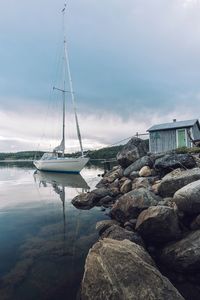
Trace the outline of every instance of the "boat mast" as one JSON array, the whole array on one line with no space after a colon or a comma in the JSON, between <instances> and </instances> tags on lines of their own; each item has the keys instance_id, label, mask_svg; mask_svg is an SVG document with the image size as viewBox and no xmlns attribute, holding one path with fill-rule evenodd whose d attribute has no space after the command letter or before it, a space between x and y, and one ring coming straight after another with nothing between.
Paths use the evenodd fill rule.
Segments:
<instances>
[{"instance_id":1,"label":"boat mast","mask_svg":"<svg viewBox=\"0 0 200 300\"><path fill-rule=\"evenodd\" d=\"M74 93L72 81L71 72L70 68L68 52L67 45L66 37L65 24L65 20L66 2L62 11L63 15L63 21L64 39L64 51L65 59L67 67L67 71L69 80L69 83L71 98L74 111L76 126L77 134L79 141L81 153L82 156L84 156L83 152L82 141L79 124L78 120L77 109L76 109ZM64 89L65 91L65 86Z\"/></svg>"}]
</instances>

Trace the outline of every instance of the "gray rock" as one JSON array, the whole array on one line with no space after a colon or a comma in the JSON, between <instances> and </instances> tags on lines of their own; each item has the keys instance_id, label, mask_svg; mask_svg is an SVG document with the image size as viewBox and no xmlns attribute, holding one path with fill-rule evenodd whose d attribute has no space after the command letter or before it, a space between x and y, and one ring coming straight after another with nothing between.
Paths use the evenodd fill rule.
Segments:
<instances>
[{"instance_id":1,"label":"gray rock","mask_svg":"<svg viewBox=\"0 0 200 300\"><path fill-rule=\"evenodd\" d=\"M174 204L173 198L169 197L165 198L160 201L159 201L158 205L160 206L164 206L173 207L175 203Z\"/></svg>"},{"instance_id":2,"label":"gray rock","mask_svg":"<svg viewBox=\"0 0 200 300\"><path fill-rule=\"evenodd\" d=\"M126 239L139 245L144 247L144 242L139 234L135 232L127 230L126 229L114 224L115 225L110 226L101 234L101 238L109 238L117 240L124 240Z\"/></svg>"},{"instance_id":3,"label":"gray rock","mask_svg":"<svg viewBox=\"0 0 200 300\"><path fill-rule=\"evenodd\" d=\"M134 162L124 170L124 176L128 176L134 171L138 171L143 167L145 166L149 166L151 168L153 167L154 161L154 160L150 159L152 158L146 155L141 158L140 158Z\"/></svg>"},{"instance_id":4,"label":"gray rock","mask_svg":"<svg viewBox=\"0 0 200 300\"><path fill-rule=\"evenodd\" d=\"M178 168L185 168L190 169L195 167L196 165L195 159L194 159L192 155L188 154L179 154L173 153L171 154L166 154L165 156L158 159L156 159L154 166L155 169L161 172L166 173L170 172L175 169Z\"/></svg>"},{"instance_id":5,"label":"gray rock","mask_svg":"<svg viewBox=\"0 0 200 300\"><path fill-rule=\"evenodd\" d=\"M138 138L134 137L124 146L120 152L118 152L117 157L118 163L124 168L128 167L131 164L140 158L146 155L148 151L148 146L147 142Z\"/></svg>"},{"instance_id":6,"label":"gray rock","mask_svg":"<svg viewBox=\"0 0 200 300\"><path fill-rule=\"evenodd\" d=\"M198 216L194 218L194 219L190 225L190 227L193 231L194 230L200 229L200 213Z\"/></svg>"},{"instance_id":7,"label":"gray rock","mask_svg":"<svg viewBox=\"0 0 200 300\"><path fill-rule=\"evenodd\" d=\"M134 171L129 174L129 178L133 180L134 179L138 177L139 177L139 172L138 171Z\"/></svg>"},{"instance_id":8,"label":"gray rock","mask_svg":"<svg viewBox=\"0 0 200 300\"><path fill-rule=\"evenodd\" d=\"M106 188L102 187L94 190L88 193L82 193L78 195L74 198L71 201L74 206L81 209L89 209L96 205L100 200L102 198L106 196L113 196L113 192L110 190Z\"/></svg>"},{"instance_id":9,"label":"gray rock","mask_svg":"<svg viewBox=\"0 0 200 300\"><path fill-rule=\"evenodd\" d=\"M176 191L180 189L186 185L192 182L200 179L200 168L195 168L191 170L184 170L178 169L173 171L165 176L161 181L158 187L158 191L161 196L164 197L172 197Z\"/></svg>"},{"instance_id":10,"label":"gray rock","mask_svg":"<svg viewBox=\"0 0 200 300\"><path fill-rule=\"evenodd\" d=\"M200 180L197 180L185 186L177 191L174 195L173 199L177 206L179 210L180 210L188 214L195 214L200 213Z\"/></svg>"},{"instance_id":11,"label":"gray rock","mask_svg":"<svg viewBox=\"0 0 200 300\"><path fill-rule=\"evenodd\" d=\"M180 230L178 222L178 218L177 215L173 209L165 206L158 206L154 207L150 207L142 212L139 216L137 220L136 226L136 230L138 231L145 241L149 243L156 244L172 241L176 239L180 236Z\"/></svg>"},{"instance_id":12,"label":"gray rock","mask_svg":"<svg viewBox=\"0 0 200 300\"><path fill-rule=\"evenodd\" d=\"M197 230L197 231L189 233L185 238L181 240L171 244L167 246L163 249L160 257L160 261L174 270L178 272L189 272L200 271L200 230Z\"/></svg>"},{"instance_id":13,"label":"gray rock","mask_svg":"<svg viewBox=\"0 0 200 300\"><path fill-rule=\"evenodd\" d=\"M111 217L122 223L124 223L129 220L135 218L137 218L140 213L145 209L146 209L150 206L155 205L160 201L160 198L148 190L144 188L139 188L141 189L131 191L128 193L120 197L113 206L110 213Z\"/></svg>"},{"instance_id":14,"label":"gray rock","mask_svg":"<svg viewBox=\"0 0 200 300\"><path fill-rule=\"evenodd\" d=\"M119 241L111 239L104 239L97 242L90 250L86 260L84 275L82 280L81 297L82 300L144 300L156 300L160 299L165 300L183 300L183 298L167 278L162 275L155 266L154 262L146 251L140 246L127 240Z\"/></svg>"},{"instance_id":15,"label":"gray rock","mask_svg":"<svg viewBox=\"0 0 200 300\"><path fill-rule=\"evenodd\" d=\"M110 196L108 195L104 197L99 200L98 205L101 206L105 206L103 205L107 204L105 205L113 203L114 200L113 197Z\"/></svg>"},{"instance_id":16,"label":"gray rock","mask_svg":"<svg viewBox=\"0 0 200 300\"><path fill-rule=\"evenodd\" d=\"M100 236L106 229L107 229L113 225L118 225L118 222L115 220L103 220L96 223L96 229L99 233Z\"/></svg>"}]
</instances>

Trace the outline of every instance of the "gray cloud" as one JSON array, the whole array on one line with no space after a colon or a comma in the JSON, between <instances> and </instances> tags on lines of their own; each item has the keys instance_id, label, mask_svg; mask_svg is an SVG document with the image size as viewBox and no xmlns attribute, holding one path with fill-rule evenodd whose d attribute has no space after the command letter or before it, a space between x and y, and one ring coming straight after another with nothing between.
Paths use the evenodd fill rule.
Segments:
<instances>
[{"instance_id":1,"label":"gray cloud","mask_svg":"<svg viewBox=\"0 0 200 300\"><path fill-rule=\"evenodd\" d=\"M144 131L155 122L169 121L174 117L181 119L198 117L200 90L199 86L200 70L200 21L199 16L200 0L112 0L108 1L78 0L69 3L70 12L68 19L68 36L72 73L78 104L83 134L88 145L102 145L119 140L137 131ZM27 1L2 0L0 4L1 17L0 22L0 63L1 67L0 76L1 94L0 98L1 126L0 132L1 136L10 138L13 145L21 144L18 148L28 148L30 144L38 140L41 133L42 121L48 110L48 103L53 103L49 98L49 92L56 81L59 86L57 63L61 45L61 21L59 11L63 4L61 0L56 1L37 0L27 5ZM49 125L47 137L49 143L51 130ZM55 105L49 113L59 111ZM27 140L18 142L12 137ZM58 131L54 129L54 138ZM4 142L2 149L7 149ZM58 120L55 126L58 129ZM75 136L72 131L72 140Z\"/></svg>"}]
</instances>

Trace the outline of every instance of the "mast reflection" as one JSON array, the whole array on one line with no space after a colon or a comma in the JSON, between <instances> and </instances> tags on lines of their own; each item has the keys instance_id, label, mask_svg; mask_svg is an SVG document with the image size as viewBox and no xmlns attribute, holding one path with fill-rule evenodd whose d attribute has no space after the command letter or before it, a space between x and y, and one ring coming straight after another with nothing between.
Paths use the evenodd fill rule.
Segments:
<instances>
[{"instance_id":1,"label":"mast reflection","mask_svg":"<svg viewBox=\"0 0 200 300\"><path fill-rule=\"evenodd\" d=\"M88 192L90 188L87 183L84 179L80 174L69 174L59 173L53 172L55 173L36 170L34 173L34 180L39 183L39 187L48 187L48 183L49 184L53 187L54 192L59 195L59 197L62 203L63 225L63 229L64 239L65 241L66 233L66 224L65 205L66 193L65 188L68 188L81 189L81 192Z\"/></svg>"}]
</instances>

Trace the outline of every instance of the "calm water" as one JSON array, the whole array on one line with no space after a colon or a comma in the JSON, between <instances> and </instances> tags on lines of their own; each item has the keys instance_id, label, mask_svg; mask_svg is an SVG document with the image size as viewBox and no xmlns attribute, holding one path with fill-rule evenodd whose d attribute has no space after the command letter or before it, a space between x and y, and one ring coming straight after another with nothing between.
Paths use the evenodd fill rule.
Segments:
<instances>
[{"instance_id":1,"label":"calm water","mask_svg":"<svg viewBox=\"0 0 200 300\"><path fill-rule=\"evenodd\" d=\"M53 300L72 299L76 299L79 289L84 267L84 262L89 249L98 238L95 229L96 222L106 218L105 213L98 208L87 211L78 210L72 206L71 199L79 193L86 190L94 188L99 179L97 175L103 171L95 167L85 168L80 175L73 175L38 172L34 173L34 169L30 163L0 163L0 300L33 300L48 299Z\"/></svg>"}]
</instances>

